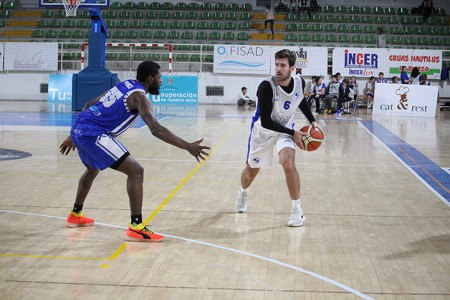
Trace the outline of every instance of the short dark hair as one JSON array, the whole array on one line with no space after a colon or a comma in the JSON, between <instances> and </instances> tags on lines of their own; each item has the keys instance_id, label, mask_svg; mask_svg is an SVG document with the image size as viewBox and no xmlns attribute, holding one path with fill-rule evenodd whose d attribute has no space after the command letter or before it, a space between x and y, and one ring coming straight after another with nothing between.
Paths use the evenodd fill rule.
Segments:
<instances>
[{"instance_id":1,"label":"short dark hair","mask_svg":"<svg viewBox=\"0 0 450 300\"><path fill-rule=\"evenodd\" d=\"M379 75L384 75L384 73L383 72L379 72Z\"/></svg>"},{"instance_id":2,"label":"short dark hair","mask_svg":"<svg viewBox=\"0 0 450 300\"><path fill-rule=\"evenodd\" d=\"M283 49L275 53L275 59L280 59L287 58L290 67L295 65L296 60L296 56L295 55L292 51L287 49Z\"/></svg>"},{"instance_id":3,"label":"short dark hair","mask_svg":"<svg viewBox=\"0 0 450 300\"><path fill-rule=\"evenodd\" d=\"M373 77L372 75L369 80L371 80L375 79L374 75Z\"/></svg>"},{"instance_id":4,"label":"short dark hair","mask_svg":"<svg viewBox=\"0 0 450 300\"><path fill-rule=\"evenodd\" d=\"M243 87L242 86L241 91L247 90L247 87Z\"/></svg>"},{"instance_id":5,"label":"short dark hair","mask_svg":"<svg viewBox=\"0 0 450 300\"><path fill-rule=\"evenodd\" d=\"M158 73L160 69L160 65L158 63L151 61L142 61L144 62L140 63L137 69L137 73L136 78L139 82L145 82L148 77L151 76L156 76Z\"/></svg>"},{"instance_id":6,"label":"short dark hair","mask_svg":"<svg viewBox=\"0 0 450 300\"><path fill-rule=\"evenodd\" d=\"M349 80L348 79L344 79L343 82L343 83L348 84L349 84Z\"/></svg>"}]
</instances>

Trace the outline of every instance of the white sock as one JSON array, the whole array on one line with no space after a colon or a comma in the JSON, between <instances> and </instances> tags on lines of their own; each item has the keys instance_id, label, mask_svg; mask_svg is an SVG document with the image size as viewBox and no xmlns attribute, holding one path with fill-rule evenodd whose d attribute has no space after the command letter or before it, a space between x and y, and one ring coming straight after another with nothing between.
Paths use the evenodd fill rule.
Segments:
<instances>
[{"instance_id":1,"label":"white sock","mask_svg":"<svg viewBox=\"0 0 450 300\"><path fill-rule=\"evenodd\" d=\"M243 186L241 186L240 191L246 193L248 193L249 190L247 189L249 188L245 189L241 187Z\"/></svg>"},{"instance_id":2,"label":"white sock","mask_svg":"<svg viewBox=\"0 0 450 300\"><path fill-rule=\"evenodd\" d=\"M301 211L302 210L301 208L301 204L300 199L296 199L298 200L292 200L292 207L293 209L297 209Z\"/></svg>"}]
</instances>

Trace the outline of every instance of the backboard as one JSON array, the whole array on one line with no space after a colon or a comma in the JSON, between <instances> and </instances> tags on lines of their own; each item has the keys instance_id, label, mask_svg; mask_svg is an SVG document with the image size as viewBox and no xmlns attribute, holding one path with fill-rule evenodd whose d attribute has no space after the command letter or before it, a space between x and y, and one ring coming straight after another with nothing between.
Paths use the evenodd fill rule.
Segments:
<instances>
[{"instance_id":1,"label":"backboard","mask_svg":"<svg viewBox=\"0 0 450 300\"><path fill-rule=\"evenodd\" d=\"M79 8L84 9L93 8L97 8L104 9L109 7L110 5L110 0L81 0L81 2ZM63 4L61 0L38 0L39 2L39 6L42 7L55 8L59 8L63 9Z\"/></svg>"}]
</instances>

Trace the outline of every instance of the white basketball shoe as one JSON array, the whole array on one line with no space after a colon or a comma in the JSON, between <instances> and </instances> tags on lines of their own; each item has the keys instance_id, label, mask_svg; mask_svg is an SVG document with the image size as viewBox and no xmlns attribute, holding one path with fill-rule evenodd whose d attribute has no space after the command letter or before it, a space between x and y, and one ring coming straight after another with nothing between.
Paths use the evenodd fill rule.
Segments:
<instances>
[{"instance_id":1,"label":"white basketball shoe","mask_svg":"<svg viewBox=\"0 0 450 300\"><path fill-rule=\"evenodd\" d=\"M239 190L236 200L235 204L235 208L236 212L241 213L242 213L246 212L247 208L247 200L248 192L243 191Z\"/></svg>"},{"instance_id":2,"label":"white basketball shoe","mask_svg":"<svg viewBox=\"0 0 450 300\"><path fill-rule=\"evenodd\" d=\"M291 211L291 215L289 220L288 222L288 226L293 227L298 227L303 225L305 221L305 218L303 214L303 211L299 209L293 208Z\"/></svg>"}]
</instances>

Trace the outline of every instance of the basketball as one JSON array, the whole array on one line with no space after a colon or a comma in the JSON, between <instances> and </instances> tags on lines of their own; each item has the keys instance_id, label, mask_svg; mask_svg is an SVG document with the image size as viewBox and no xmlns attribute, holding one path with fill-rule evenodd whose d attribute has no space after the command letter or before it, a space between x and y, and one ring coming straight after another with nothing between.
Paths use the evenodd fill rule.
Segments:
<instances>
[{"instance_id":1,"label":"basketball","mask_svg":"<svg viewBox=\"0 0 450 300\"><path fill-rule=\"evenodd\" d=\"M324 133L318 128L316 128L312 126L305 126L300 129L300 131L307 133L308 133L308 135L304 135L301 139L303 143L305 152L306 151L314 151L318 149L321 145L323 141L324 137Z\"/></svg>"}]
</instances>

